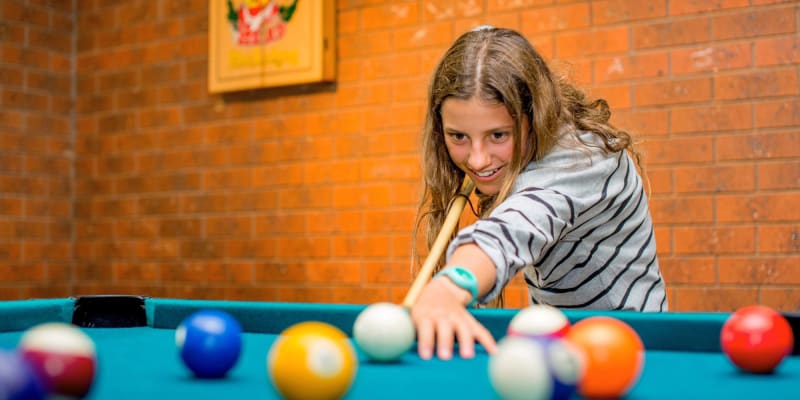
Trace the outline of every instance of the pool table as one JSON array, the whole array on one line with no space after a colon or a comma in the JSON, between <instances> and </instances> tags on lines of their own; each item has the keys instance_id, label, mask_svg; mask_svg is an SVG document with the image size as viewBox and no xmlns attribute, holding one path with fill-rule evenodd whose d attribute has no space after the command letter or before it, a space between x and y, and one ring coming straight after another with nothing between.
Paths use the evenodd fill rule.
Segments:
<instances>
[{"instance_id":1,"label":"pool table","mask_svg":"<svg viewBox=\"0 0 800 400\"><path fill-rule=\"evenodd\" d=\"M98 374L88 399L262 399L279 398L266 375L266 354L280 331L294 323L309 320L328 322L351 334L353 322L364 306L358 305L207 301L111 296L81 298L26 300L0 302L0 348L9 349L15 347L24 330L39 323L53 321L71 322L81 326L95 342L98 355ZM644 369L640 379L629 395L629 399L744 398L800 398L800 360L797 348L772 375L753 375L740 372L720 352L719 333L728 313L655 313L566 311L572 322L593 315L609 315L625 321L639 333L647 349ZM412 350L399 363L377 364L367 362L361 353L356 380L347 395L347 399L495 399L487 374L488 355L480 350L474 359L432 360L423 362ZM218 380L195 379L182 364L174 343L174 328L191 312L206 308L222 309L235 316L246 330L241 358L226 378ZM473 312L499 339L517 310L494 310L478 309ZM793 326L797 338L797 319L791 315Z\"/></svg>"}]
</instances>

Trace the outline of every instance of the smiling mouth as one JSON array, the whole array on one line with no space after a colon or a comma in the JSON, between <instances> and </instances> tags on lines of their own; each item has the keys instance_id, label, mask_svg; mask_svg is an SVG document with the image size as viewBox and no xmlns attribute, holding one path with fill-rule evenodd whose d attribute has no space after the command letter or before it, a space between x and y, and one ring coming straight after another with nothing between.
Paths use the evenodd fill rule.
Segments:
<instances>
[{"instance_id":1,"label":"smiling mouth","mask_svg":"<svg viewBox=\"0 0 800 400\"><path fill-rule=\"evenodd\" d=\"M499 171L503 168L501 167L495 169L487 171L480 171L482 172L477 171L473 171L473 172L477 177L484 178L488 178L494 176Z\"/></svg>"}]
</instances>

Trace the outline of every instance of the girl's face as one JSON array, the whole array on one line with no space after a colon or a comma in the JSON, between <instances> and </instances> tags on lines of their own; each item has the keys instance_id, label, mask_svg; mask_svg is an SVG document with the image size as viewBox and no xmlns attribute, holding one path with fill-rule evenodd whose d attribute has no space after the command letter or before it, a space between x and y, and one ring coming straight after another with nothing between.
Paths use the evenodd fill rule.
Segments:
<instances>
[{"instance_id":1,"label":"girl's face","mask_svg":"<svg viewBox=\"0 0 800 400\"><path fill-rule=\"evenodd\" d=\"M441 107L441 114L447 150L454 163L470 177L479 191L490 196L499 193L508 171L513 152L513 137L514 121L503 104L488 103L476 98L465 100L450 97L444 100ZM523 144L527 135L527 122L523 119L522 130Z\"/></svg>"}]
</instances>

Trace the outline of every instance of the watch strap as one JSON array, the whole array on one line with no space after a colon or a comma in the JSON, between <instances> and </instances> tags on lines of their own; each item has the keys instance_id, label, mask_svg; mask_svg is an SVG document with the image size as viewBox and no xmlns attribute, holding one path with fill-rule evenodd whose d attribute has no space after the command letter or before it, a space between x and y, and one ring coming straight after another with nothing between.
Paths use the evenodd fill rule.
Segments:
<instances>
[{"instance_id":1,"label":"watch strap","mask_svg":"<svg viewBox=\"0 0 800 400\"><path fill-rule=\"evenodd\" d=\"M439 271L434 277L444 276L448 278L457 286L471 293L472 299L468 306L469 307L473 307L477 304L478 298L478 283L477 279L473 273L467 269L459 266L450 266Z\"/></svg>"}]
</instances>

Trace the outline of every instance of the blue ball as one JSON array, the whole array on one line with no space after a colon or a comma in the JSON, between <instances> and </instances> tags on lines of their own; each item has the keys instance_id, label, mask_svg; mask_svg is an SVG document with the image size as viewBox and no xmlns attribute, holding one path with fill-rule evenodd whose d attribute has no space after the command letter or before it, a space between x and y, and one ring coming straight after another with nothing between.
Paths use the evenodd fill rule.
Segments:
<instances>
[{"instance_id":1,"label":"blue ball","mask_svg":"<svg viewBox=\"0 0 800 400\"><path fill-rule=\"evenodd\" d=\"M577 391L577 386L583 374L583 367L579 350L564 339L556 338L545 341L547 359L553 386L552 400L564 400L572 398Z\"/></svg>"},{"instance_id":2,"label":"blue ball","mask_svg":"<svg viewBox=\"0 0 800 400\"><path fill-rule=\"evenodd\" d=\"M242 342L242 328L238 321L226 312L218 310L202 310L194 313L184 319L177 329L175 335L176 344L179 349L181 358L186 366L199 378L223 378L237 362L241 352Z\"/></svg>"},{"instance_id":3,"label":"blue ball","mask_svg":"<svg viewBox=\"0 0 800 400\"><path fill-rule=\"evenodd\" d=\"M13 351L0 350L0 399L13 400L44 400L47 396L46 388L36 375L32 366L27 363L20 355Z\"/></svg>"}]
</instances>

